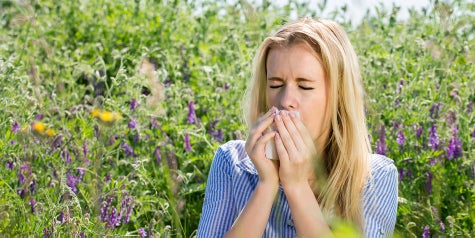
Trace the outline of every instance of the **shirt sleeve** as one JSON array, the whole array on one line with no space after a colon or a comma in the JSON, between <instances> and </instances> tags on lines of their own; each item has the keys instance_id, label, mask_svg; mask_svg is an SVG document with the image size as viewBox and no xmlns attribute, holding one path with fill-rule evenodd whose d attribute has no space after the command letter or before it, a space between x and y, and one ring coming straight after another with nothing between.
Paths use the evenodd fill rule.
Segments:
<instances>
[{"instance_id":1,"label":"shirt sleeve","mask_svg":"<svg viewBox=\"0 0 475 238\"><path fill-rule=\"evenodd\" d=\"M236 215L232 195L232 164L229 156L231 155L220 147L214 157L208 177L206 188L204 201L202 209L202 213L198 227L197 238L206 237L223 237L226 232L230 229L234 221Z\"/></svg>"},{"instance_id":2,"label":"shirt sleeve","mask_svg":"<svg viewBox=\"0 0 475 238\"><path fill-rule=\"evenodd\" d=\"M393 233L396 221L398 194L398 175L397 170L393 163L391 163L377 169L372 173L373 178L369 182L364 193L364 204L363 208L365 223L365 237L390 237Z\"/></svg>"}]
</instances>

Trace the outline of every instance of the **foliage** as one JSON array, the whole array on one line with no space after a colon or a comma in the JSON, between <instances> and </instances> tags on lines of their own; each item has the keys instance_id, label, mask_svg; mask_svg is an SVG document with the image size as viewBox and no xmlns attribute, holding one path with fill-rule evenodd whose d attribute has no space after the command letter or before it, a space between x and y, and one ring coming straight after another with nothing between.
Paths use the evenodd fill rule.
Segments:
<instances>
[{"instance_id":1,"label":"foliage","mask_svg":"<svg viewBox=\"0 0 475 238\"><path fill-rule=\"evenodd\" d=\"M174 0L70 1L61 4L48 0L35 1L0 1L0 106L4 112L0 116L0 132L5 136L0 143L0 234L26 236L65 234L84 236L126 235L163 237L194 236L199 220L208 170L215 150L224 141L244 138L246 131L240 104L249 76L253 54L264 37L296 12L298 16L318 14L308 10L308 4L294 1L283 7L278 7L266 0L261 6L243 1L233 4L204 1ZM376 16L366 16L360 25L352 26L352 22L343 22L358 52L368 99L368 122L375 150L393 159L400 171L399 202L397 232L405 237L420 236L428 225L431 236L474 236L475 210L475 165L474 158L475 116L472 108L475 101L474 4L461 0L448 3L435 2L434 7L421 12L412 11L408 20L403 21L396 19L397 7L390 13L378 8ZM345 14L345 8L334 12L336 20ZM342 234L350 228L337 230Z\"/></svg>"}]
</instances>

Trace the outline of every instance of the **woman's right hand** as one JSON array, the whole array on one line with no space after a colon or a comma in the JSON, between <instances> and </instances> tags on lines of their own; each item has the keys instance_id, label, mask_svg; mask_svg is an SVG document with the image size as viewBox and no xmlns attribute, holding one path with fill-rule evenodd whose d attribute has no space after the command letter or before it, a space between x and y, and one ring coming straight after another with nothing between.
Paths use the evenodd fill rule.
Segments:
<instances>
[{"instance_id":1,"label":"woman's right hand","mask_svg":"<svg viewBox=\"0 0 475 238\"><path fill-rule=\"evenodd\" d=\"M272 107L268 112L261 117L254 123L250 129L248 138L245 145L245 149L248 155L251 159L254 165L257 170L259 178L259 182L266 184L278 185L279 181L278 160L271 160L265 157L265 146L267 142L274 139L275 133L274 131L267 131L267 128L273 123L276 112L276 108Z\"/></svg>"}]
</instances>

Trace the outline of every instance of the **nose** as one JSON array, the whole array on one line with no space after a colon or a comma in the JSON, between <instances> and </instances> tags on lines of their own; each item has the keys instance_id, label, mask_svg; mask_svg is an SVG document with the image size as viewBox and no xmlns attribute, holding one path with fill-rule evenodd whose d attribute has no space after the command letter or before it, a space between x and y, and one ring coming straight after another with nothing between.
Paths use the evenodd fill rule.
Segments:
<instances>
[{"instance_id":1,"label":"nose","mask_svg":"<svg viewBox=\"0 0 475 238\"><path fill-rule=\"evenodd\" d=\"M280 109L287 110L296 110L298 107L298 101L297 94L293 88L289 85L285 85L287 86L284 86L280 93L279 98Z\"/></svg>"}]
</instances>

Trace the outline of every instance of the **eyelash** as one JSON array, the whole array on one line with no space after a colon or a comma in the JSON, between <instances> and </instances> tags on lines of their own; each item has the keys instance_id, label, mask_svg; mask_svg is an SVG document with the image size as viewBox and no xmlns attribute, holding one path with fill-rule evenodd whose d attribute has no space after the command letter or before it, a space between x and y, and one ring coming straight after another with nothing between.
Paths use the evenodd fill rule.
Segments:
<instances>
[{"instance_id":1,"label":"eyelash","mask_svg":"<svg viewBox=\"0 0 475 238\"><path fill-rule=\"evenodd\" d=\"M304 90L312 90L315 88L310 87L306 87L300 86L298 87ZM281 87L284 85L279 85L275 86L268 86L272 89L276 89Z\"/></svg>"}]
</instances>

